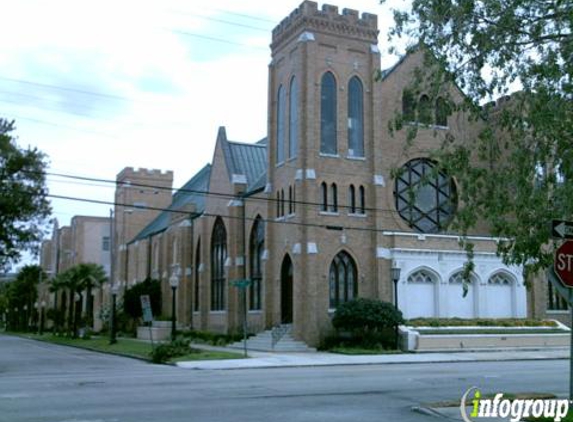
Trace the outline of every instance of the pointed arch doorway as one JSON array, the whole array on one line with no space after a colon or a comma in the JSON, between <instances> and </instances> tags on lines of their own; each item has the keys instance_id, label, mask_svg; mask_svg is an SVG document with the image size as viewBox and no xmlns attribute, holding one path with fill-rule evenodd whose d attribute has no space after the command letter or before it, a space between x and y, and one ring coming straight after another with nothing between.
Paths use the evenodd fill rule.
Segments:
<instances>
[{"instance_id":1,"label":"pointed arch doorway","mask_svg":"<svg viewBox=\"0 0 573 422\"><path fill-rule=\"evenodd\" d=\"M292 261L289 255L286 255L281 266L281 324L289 324L293 322L293 266Z\"/></svg>"}]
</instances>

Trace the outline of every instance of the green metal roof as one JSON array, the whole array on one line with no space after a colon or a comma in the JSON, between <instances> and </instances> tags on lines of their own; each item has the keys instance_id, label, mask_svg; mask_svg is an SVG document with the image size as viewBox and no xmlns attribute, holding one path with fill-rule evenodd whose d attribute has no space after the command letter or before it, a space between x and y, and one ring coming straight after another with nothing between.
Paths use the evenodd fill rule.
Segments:
<instances>
[{"instance_id":1,"label":"green metal roof","mask_svg":"<svg viewBox=\"0 0 573 422\"><path fill-rule=\"evenodd\" d=\"M247 144L230 141L223 142L223 149L230 178L234 175L244 175L247 180L247 190L250 191L260 188L261 182L263 188L266 183L267 153L266 143L262 140L255 144Z\"/></svg>"},{"instance_id":2,"label":"green metal roof","mask_svg":"<svg viewBox=\"0 0 573 422\"><path fill-rule=\"evenodd\" d=\"M204 167L176 192L173 194L172 201L167 210L163 211L138 234L130 243L150 237L167 229L169 225L173 211L178 210L189 204L196 204L196 212L197 215L203 212L205 208L206 194L209 189L209 184L211 168L210 163Z\"/></svg>"}]
</instances>

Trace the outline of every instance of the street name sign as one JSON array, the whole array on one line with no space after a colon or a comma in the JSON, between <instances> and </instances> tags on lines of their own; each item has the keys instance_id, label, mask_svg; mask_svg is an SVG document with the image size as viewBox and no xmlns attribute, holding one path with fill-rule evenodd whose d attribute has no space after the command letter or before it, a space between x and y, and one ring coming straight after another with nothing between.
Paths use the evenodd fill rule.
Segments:
<instances>
[{"instance_id":1,"label":"street name sign","mask_svg":"<svg viewBox=\"0 0 573 422\"><path fill-rule=\"evenodd\" d=\"M552 220L552 237L563 239L573 239L573 222L560 220Z\"/></svg>"}]
</instances>

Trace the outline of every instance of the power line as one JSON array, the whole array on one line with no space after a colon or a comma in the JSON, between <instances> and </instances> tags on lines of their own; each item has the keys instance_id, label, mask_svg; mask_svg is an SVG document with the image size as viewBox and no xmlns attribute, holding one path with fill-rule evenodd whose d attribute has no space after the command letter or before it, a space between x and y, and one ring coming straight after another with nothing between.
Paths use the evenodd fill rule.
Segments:
<instances>
[{"instance_id":1,"label":"power line","mask_svg":"<svg viewBox=\"0 0 573 422\"><path fill-rule=\"evenodd\" d=\"M175 189L163 186L131 182L124 182L113 180L81 176L50 172L46 172L45 175L90 182L105 183L129 187L131 186L159 190L168 190L171 192L178 192L194 194L206 196L213 196L231 200L238 198L234 194L184 188ZM320 207L325 205L321 202L302 201L294 199L290 202L294 205L298 205L316 207ZM260 198L249 196L250 200L262 201L276 203L288 202L286 197L284 201L273 197L265 198ZM388 212L397 213L397 210L363 207L364 211L380 212ZM338 204L337 207L344 209L351 209L352 205L342 205Z\"/></svg>"},{"instance_id":2,"label":"power line","mask_svg":"<svg viewBox=\"0 0 573 422\"><path fill-rule=\"evenodd\" d=\"M219 217L229 219L255 221L258 217L246 217L206 213L208 212L195 213L167 208L156 207L145 205L134 206L133 204L127 204L116 202L76 197L50 194L47 194L49 198L75 201L102 205L123 207L131 209L168 212L194 217L204 216L216 218ZM261 218L263 222L271 224L278 224L318 228L337 231L348 230L368 232L382 232L386 230L361 227L349 227L337 225L297 222L295 221L288 221L284 219Z\"/></svg>"},{"instance_id":3,"label":"power line","mask_svg":"<svg viewBox=\"0 0 573 422\"><path fill-rule=\"evenodd\" d=\"M259 50L263 50L267 51L266 47L255 46L228 40L220 38L203 35L183 30L163 28L171 32L187 36L193 37L210 41L213 41L238 46L255 49Z\"/></svg>"}]
</instances>

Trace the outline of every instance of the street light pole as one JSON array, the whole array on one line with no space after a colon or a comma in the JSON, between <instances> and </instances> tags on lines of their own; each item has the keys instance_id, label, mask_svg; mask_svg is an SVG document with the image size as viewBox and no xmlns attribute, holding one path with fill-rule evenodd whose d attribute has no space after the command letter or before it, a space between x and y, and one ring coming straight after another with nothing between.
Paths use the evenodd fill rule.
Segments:
<instances>
[{"instance_id":1,"label":"street light pole","mask_svg":"<svg viewBox=\"0 0 573 422\"><path fill-rule=\"evenodd\" d=\"M116 309L116 298L119 288L119 283L113 283L111 287L112 299L111 313L110 324L110 339L109 344L112 345L117 343L117 332Z\"/></svg>"},{"instance_id":2,"label":"street light pole","mask_svg":"<svg viewBox=\"0 0 573 422\"><path fill-rule=\"evenodd\" d=\"M43 299L40 305L41 306L40 317L40 327L39 334L42 335L43 335L44 331L45 319L45 313L46 301L44 300Z\"/></svg>"},{"instance_id":3,"label":"street light pole","mask_svg":"<svg viewBox=\"0 0 573 422\"><path fill-rule=\"evenodd\" d=\"M395 309L399 312L398 297L398 282L400 278L401 269L393 264L391 270L391 275L394 285L394 299ZM398 323L395 326L395 348L399 350L399 336Z\"/></svg>"},{"instance_id":4,"label":"street light pole","mask_svg":"<svg viewBox=\"0 0 573 422\"><path fill-rule=\"evenodd\" d=\"M171 341L175 341L176 335L176 292L179 282L179 275L180 269L179 264L174 264L172 267L172 273L169 279L169 283L171 287L172 291L172 308L171 329Z\"/></svg>"}]
</instances>

